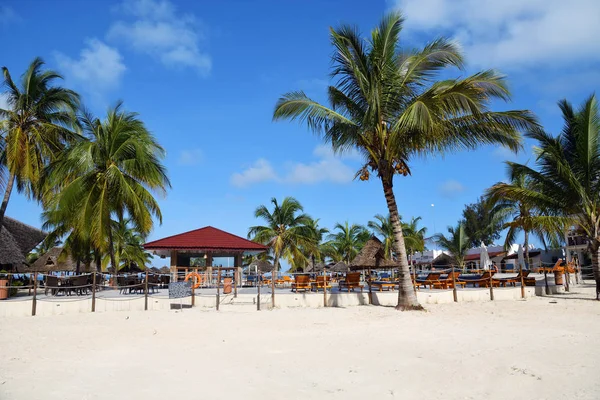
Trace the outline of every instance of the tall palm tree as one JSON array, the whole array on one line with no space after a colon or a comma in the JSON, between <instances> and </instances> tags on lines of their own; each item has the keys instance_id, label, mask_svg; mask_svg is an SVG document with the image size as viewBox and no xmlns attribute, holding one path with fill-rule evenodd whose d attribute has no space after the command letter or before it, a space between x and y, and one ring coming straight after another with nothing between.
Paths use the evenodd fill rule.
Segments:
<instances>
[{"instance_id":1,"label":"tall palm tree","mask_svg":"<svg viewBox=\"0 0 600 400\"><path fill-rule=\"evenodd\" d=\"M74 92L56 85L56 81L62 79L61 75L51 70L43 70L44 63L41 58L35 58L21 78L20 84L15 83L6 67L2 68L4 79L3 86L8 105L7 109L0 109L0 159L3 167L7 168L8 176L5 180L4 194L0 206L0 226L2 226L3 220L15 182L18 191L37 199L40 193L39 186L40 180L48 163L54 160L63 150L67 143L75 139L76 111L79 106L79 96Z\"/></svg>"},{"instance_id":2,"label":"tall palm tree","mask_svg":"<svg viewBox=\"0 0 600 400\"><path fill-rule=\"evenodd\" d=\"M144 270L145 266L149 264L152 258L150 254L144 250L143 245L146 239L146 235L139 233L132 225L129 220L123 220L119 221L112 221L113 226L112 230L114 234L114 249L116 264L119 269L126 268L136 268ZM110 260L108 255L103 261L103 265L107 265Z\"/></svg>"},{"instance_id":3,"label":"tall palm tree","mask_svg":"<svg viewBox=\"0 0 600 400\"><path fill-rule=\"evenodd\" d=\"M301 248L312 250L316 246L314 231L312 227L312 220L308 215L303 212L303 208L299 201L292 197L287 197L279 204L276 198L270 199L274 209L271 211L264 205L259 206L255 211L255 217L263 220L266 224L249 227L248 237L254 241L269 246L274 255L274 267L271 280L272 286L272 306L275 307L275 279L279 266L280 260L285 257L290 261L293 257L301 252Z\"/></svg>"},{"instance_id":4,"label":"tall palm tree","mask_svg":"<svg viewBox=\"0 0 600 400\"><path fill-rule=\"evenodd\" d=\"M348 266L371 236L370 233L364 226L356 224L350 225L347 220L344 224L337 223L333 229L338 231L328 235L328 239L329 245L333 247L336 251L340 253L343 260Z\"/></svg>"},{"instance_id":5,"label":"tall palm tree","mask_svg":"<svg viewBox=\"0 0 600 400\"><path fill-rule=\"evenodd\" d=\"M122 221L127 217L136 231L143 235L151 232L154 216L162 223L162 214L153 193L164 194L170 183L161 160L164 156L164 151L136 114L124 110L119 102L115 107L109 109L106 118L102 121L85 112L81 118L85 134L89 139L78 143L51 167L49 187L53 189L44 195L46 202L53 202L57 209L72 210L70 221L75 231L88 237L93 247L109 255L113 270L118 271L118 264L115 257L114 234L113 220Z\"/></svg>"},{"instance_id":6,"label":"tall palm tree","mask_svg":"<svg viewBox=\"0 0 600 400\"><path fill-rule=\"evenodd\" d=\"M332 145L335 152L343 152L356 148L362 155L366 163L357 174L363 180L369 179L371 172L375 173L381 182L394 230L394 246L399 262L400 280L397 309L422 309L413 290L401 224L393 187L394 175L408 176L411 172L410 163L417 156L438 154L461 149L473 149L482 144L499 144L516 151L521 147L520 131L535 126L535 119L529 111L490 111L490 103L495 100L509 100L510 95L504 78L493 71L484 71L465 78L434 81L438 72L449 67L463 68L463 58L458 45L446 39L437 39L418 51L400 51L399 37L404 18L398 13L390 13L383 18L368 40L363 40L355 27L345 26L330 30L331 41L334 47L332 76L338 82L328 89L330 107L312 100L301 91L289 92L279 99L274 110L274 120L299 120Z\"/></svg>"},{"instance_id":7,"label":"tall palm tree","mask_svg":"<svg viewBox=\"0 0 600 400\"><path fill-rule=\"evenodd\" d=\"M453 260L459 268L464 269L465 265L465 258L469 249L469 239L465 231L464 225L460 221L456 227L448 227L448 236L441 234L434 235L434 238L442 248L446 250L450 253Z\"/></svg>"},{"instance_id":8,"label":"tall palm tree","mask_svg":"<svg viewBox=\"0 0 600 400\"><path fill-rule=\"evenodd\" d=\"M486 196L493 206L493 213L499 220L504 221L501 229L508 229L506 235L504 247L508 249L515 241L516 236L519 232L523 232L524 236L524 248L525 258L531 269L531 264L529 254L529 237L531 233L535 236L545 245L548 238L555 240L556 232L554 231L556 227L551 217L540 215L538 210L534 207L520 200L517 194L522 191L530 191L535 189L532 181L524 175L513 176L510 183L501 182L497 183L487 190Z\"/></svg>"},{"instance_id":9,"label":"tall palm tree","mask_svg":"<svg viewBox=\"0 0 600 400\"><path fill-rule=\"evenodd\" d=\"M531 130L527 136L537 141L538 145L535 149L537 169L517 163L508 163L511 177L523 176L532 182L532 188L513 188L505 192L529 206L534 207L547 217L546 224L552 226L551 232L559 231L569 225L575 225L586 239L592 260L592 267L596 284L596 298L600 301L600 114L596 96L592 95L577 109L564 99L559 104L565 125L559 135L555 137L539 128Z\"/></svg>"}]
</instances>

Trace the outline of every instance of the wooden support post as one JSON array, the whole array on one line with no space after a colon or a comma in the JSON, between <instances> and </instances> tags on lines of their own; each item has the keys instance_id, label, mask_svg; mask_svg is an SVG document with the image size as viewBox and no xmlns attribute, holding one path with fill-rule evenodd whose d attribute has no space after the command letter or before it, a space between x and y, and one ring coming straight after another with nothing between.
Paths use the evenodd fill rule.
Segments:
<instances>
[{"instance_id":1,"label":"wooden support post","mask_svg":"<svg viewBox=\"0 0 600 400\"><path fill-rule=\"evenodd\" d=\"M96 277L97 273L98 272L94 271L92 281L92 299L91 312L95 312L96 298Z\"/></svg>"},{"instance_id":2,"label":"wooden support post","mask_svg":"<svg viewBox=\"0 0 600 400\"><path fill-rule=\"evenodd\" d=\"M32 281L32 277L30 273L29 275L29 284L28 295L31 295L33 283Z\"/></svg>"},{"instance_id":3,"label":"wooden support post","mask_svg":"<svg viewBox=\"0 0 600 400\"><path fill-rule=\"evenodd\" d=\"M145 275L144 287L145 301L145 305L144 310L147 311L148 309L148 271L146 268Z\"/></svg>"},{"instance_id":4,"label":"wooden support post","mask_svg":"<svg viewBox=\"0 0 600 400\"><path fill-rule=\"evenodd\" d=\"M192 291L191 302L193 308L195 305L195 287L196 283L194 280L192 283ZM193 270L195 274L194 279L197 279L198 275L198 270L197 268Z\"/></svg>"},{"instance_id":5,"label":"wooden support post","mask_svg":"<svg viewBox=\"0 0 600 400\"><path fill-rule=\"evenodd\" d=\"M234 271L233 269L234 287L234 298L237 298L237 293L238 281L241 280L241 275L242 274L238 274L238 267L235 267ZM240 279L238 279L239 277Z\"/></svg>"},{"instance_id":6,"label":"wooden support post","mask_svg":"<svg viewBox=\"0 0 600 400\"><path fill-rule=\"evenodd\" d=\"M521 298L524 299L525 297L525 285L522 266L519 262L519 271L521 287Z\"/></svg>"},{"instance_id":7,"label":"wooden support post","mask_svg":"<svg viewBox=\"0 0 600 400\"><path fill-rule=\"evenodd\" d=\"M570 280L569 267L568 263L565 262L564 273L565 271L565 291L568 292L570 291Z\"/></svg>"},{"instance_id":8,"label":"wooden support post","mask_svg":"<svg viewBox=\"0 0 600 400\"><path fill-rule=\"evenodd\" d=\"M323 270L323 278L324 276L323 285L324 285L323 290L323 306L326 307L327 307L327 274L325 268Z\"/></svg>"},{"instance_id":9,"label":"wooden support post","mask_svg":"<svg viewBox=\"0 0 600 400\"><path fill-rule=\"evenodd\" d=\"M221 273L221 267L218 268L217 282L217 286L216 303L216 310L219 311L220 303L220 291Z\"/></svg>"},{"instance_id":10,"label":"wooden support post","mask_svg":"<svg viewBox=\"0 0 600 400\"><path fill-rule=\"evenodd\" d=\"M37 272L35 272L34 275L33 293L32 308L32 316L34 316L36 315L37 303Z\"/></svg>"},{"instance_id":11,"label":"wooden support post","mask_svg":"<svg viewBox=\"0 0 600 400\"><path fill-rule=\"evenodd\" d=\"M544 275L545 287L545 291L546 295L549 295L550 293L550 291L547 276L547 272L546 267L542 267L544 268Z\"/></svg>"},{"instance_id":12,"label":"wooden support post","mask_svg":"<svg viewBox=\"0 0 600 400\"><path fill-rule=\"evenodd\" d=\"M455 272L454 266L452 266L451 269L452 278L453 292L453 298L454 302L458 302L457 295L456 282L455 275L454 271Z\"/></svg>"},{"instance_id":13,"label":"wooden support post","mask_svg":"<svg viewBox=\"0 0 600 400\"><path fill-rule=\"evenodd\" d=\"M371 275L371 271L369 267L368 271L367 284L368 282L369 289L368 293L369 305L371 305L373 304L372 299L372 294Z\"/></svg>"},{"instance_id":14,"label":"wooden support post","mask_svg":"<svg viewBox=\"0 0 600 400\"><path fill-rule=\"evenodd\" d=\"M260 298L261 284L260 279L262 276L257 269L256 279L257 287L257 311L260 311L261 309Z\"/></svg>"},{"instance_id":15,"label":"wooden support post","mask_svg":"<svg viewBox=\"0 0 600 400\"><path fill-rule=\"evenodd\" d=\"M490 300L493 301L494 301L493 284L492 275L492 271L490 268L489 272L489 276L490 294Z\"/></svg>"}]
</instances>

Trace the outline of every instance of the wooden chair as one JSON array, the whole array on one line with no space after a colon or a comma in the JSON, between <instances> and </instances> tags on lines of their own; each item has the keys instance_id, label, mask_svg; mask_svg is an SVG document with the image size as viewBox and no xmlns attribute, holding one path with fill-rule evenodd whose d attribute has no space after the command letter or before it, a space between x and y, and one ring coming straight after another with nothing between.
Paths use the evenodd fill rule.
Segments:
<instances>
[{"instance_id":1,"label":"wooden chair","mask_svg":"<svg viewBox=\"0 0 600 400\"><path fill-rule=\"evenodd\" d=\"M458 280L460 275L462 273L458 271L454 271L448 273L447 277L436 282L433 282L433 287L443 289L454 289L454 285L459 286L463 288L466 286L466 282ZM454 274L454 280L452 279Z\"/></svg>"},{"instance_id":2,"label":"wooden chair","mask_svg":"<svg viewBox=\"0 0 600 400\"><path fill-rule=\"evenodd\" d=\"M284 276L283 277L283 285L290 287L293 282L292 278L290 276L286 275Z\"/></svg>"},{"instance_id":3,"label":"wooden chair","mask_svg":"<svg viewBox=\"0 0 600 400\"><path fill-rule=\"evenodd\" d=\"M363 291L364 285L360 284L361 272L348 272L346 275L345 280L339 282L339 288L340 292L345 286L348 292L356 288L360 288L361 292Z\"/></svg>"},{"instance_id":4,"label":"wooden chair","mask_svg":"<svg viewBox=\"0 0 600 400\"><path fill-rule=\"evenodd\" d=\"M480 287L490 287L490 276L493 276L495 272L486 271L478 278L472 279L461 277L459 278L461 282L465 282L467 284L471 283L474 288L477 284ZM492 279L491 284L495 287L499 287L500 283Z\"/></svg>"},{"instance_id":5,"label":"wooden chair","mask_svg":"<svg viewBox=\"0 0 600 400\"><path fill-rule=\"evenodd\" d=\"M390 291L391 290L393 291L398 284L394 282L386 281L381 280L383 281L374 281L369 283L372 287L377 288L380 292L384 290Z\"/></svg>"},{"instance_id":6,"label":"wooden chair","mask_svg":"<svg viewBox=\"0 0 600 400\"><path fill-rule=\"evenodd\" d=\"M298 292L298 290L302 290L307 291L311 290L310 277L309 275L295 275L295 280L292 284L292 291Z\"/></svg>"},{"instance_id":7,"label":"wooden chair","mask_svg":"<svg viewBox=\"0 0 600 400\"><path fill-rule=\"evenodd\" d=\"M439 282L441 274L440 272L431 272L424 278L418 278L417 277L416 282L424 286L429 286L430 289L432 289L435 283Z\"/></svg>"},{"instance_id":8,"label":"wooden chair","mask_svg":"<svg viewBox=\"0 0 600 400\"><path fill-rule=\"evenodd\" d=\"M317 276L315 281L316 282L312 283L312 288L316 290L317 291L320 289L331 289L331 281L329 277L321 276Z\"/></svg>"},{"instance_id":9,"label":"wooden chair","mask_svg":"<svg viewBox=\"0 0 600 400\"><path fill-rule=\"evenodd\" d=\"M493 280L494 281L499 283L502 287L506 287L508 285L512 286L516 286L516 284L521 282L521 272L519 272L516 277L504 278L492 278ZM526 286L529 280L534 278L528 278L530 271L524 270L522 274L523 274L523 279L526 284ZM535 287L535 283L534 281L534 285Z\"/></svg>"},{"instance_id":10,"label":"wooden chair","mask_svg":"<svg viewBox=\"0 0 600 400\"><path fill-rule=\"evenodd\" d=\"M548 267L542 267L538 268L538 273L547 273L560 272L564 272L564 267L561 266L563 261L562 259L558 259L554 266L550 268Z\"/></svg>"}]
</instances>

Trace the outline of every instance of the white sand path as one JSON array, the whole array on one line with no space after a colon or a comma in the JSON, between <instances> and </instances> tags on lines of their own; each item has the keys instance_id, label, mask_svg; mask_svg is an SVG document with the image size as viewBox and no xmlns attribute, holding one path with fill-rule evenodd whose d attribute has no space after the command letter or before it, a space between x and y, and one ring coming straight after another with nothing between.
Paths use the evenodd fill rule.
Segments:
<instances>
[{"instance_id":1,"label":"white sand path","mask_svg":"<svg viewBox=\"0 0 600 400\"><path fill-rule=\"evenodd\" d=\"M290 309L256 312L250 306L225 307L221 312L209 311L109 313L13 318L0 320L0 400L41 399L204 399L365 399L600 399L600 382L597 365L600 358L600 303L588 300L536 298L522 301L430 305L427 312L396 312L391 308L363 306L344 309ZM578 288L573 297L592 297L591 290Z\"/></svg>"}]
</instances>

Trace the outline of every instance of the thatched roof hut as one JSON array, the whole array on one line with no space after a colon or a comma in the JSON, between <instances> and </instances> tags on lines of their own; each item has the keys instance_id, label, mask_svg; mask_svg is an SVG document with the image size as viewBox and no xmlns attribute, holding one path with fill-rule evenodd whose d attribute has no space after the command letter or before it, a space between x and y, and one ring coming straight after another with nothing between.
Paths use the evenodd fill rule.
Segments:
<instances>
[{"instance_id":1,"label":"thatched roof hut","mask_svg":"<svg viewBox=\"0 0 600 400\"><path fill-rule=\"evenodd\" d=\"M5 216L3 221L3 225L0 229L0 266L10 266L10 268L18 267L26 263L26 255L30 252L41 242L45 239L46 233L40 230L25 224L9 217Z\"/></svg>"},{"instance_id":2,"label":"thatched roof hut","mask_svg":"<svg viewBox=\"0 0 600 400\"><path fill-rule=\"evenodd\" d=\"M23 268L27 272L43 272L43 273L55 271L60 271L75 272L77 269L77 263L71 256L64 252L62 247L54 247L39 258L30 266ZM92 261L90 265L88 265L80 261L79 272L91 272L96 270L95 262Z\"/></svg>"},{"instance_id":3,"label":"thatched roof hut","mask_svg":"<svg viewBox=\"0 0 600 400\"><path fill-rule=\"evenodd\" d=\"M348 265L342 261L341 261L337 263L336 263L330 267L330 271L333 272L347 272L348 270Z\"/></svg>"},{"instance_id":4,"label":"thatched roof hut","mask_svg":"<svg viewBox=\"0 0 600 400\"><path fill-rule=\"evenodd\" d=\"M381 269L393 269L398 267L397 263L391 260L386 260L384 249L381 241L373 235L365 244L361 250L350 264L350 270Z\"/></svg>"},{"instance_id":5,"label":"thatched roof hut","mask_svg":"<svg viewBox=\"0 0 600 400\"><path fill-rule=\"evenodd\" d=\"M164 266L160 268L159 271L162 274L170 274L170 268L166 266Z\"/></svg>"},{"instance_id":6,"label":"thatched roof hut","mask_svg":"<svg viewBox=\"0 0 600 400\"><path fill-rule=\"evenodd\" d=\"M323 272L324 269L328 267L322 262L318 262L315 264L313 264L312 260L311 260L308 265L305 269L304 272L311 273L318 273Z\"/></svg>"},{"instance_id":7,"label":"thatched roof hut","mask_svg":"<svg viewBox=\"0 0 600 400\"><path fill-rule=\"evenodd\" d=\"M251 262L248 267L249 271L253 271L257 269L261 273L273 272L273 268L274 268L272 264L267 261L263 260L256 260L252 262Z\"/></svg>"}]
</instances>

